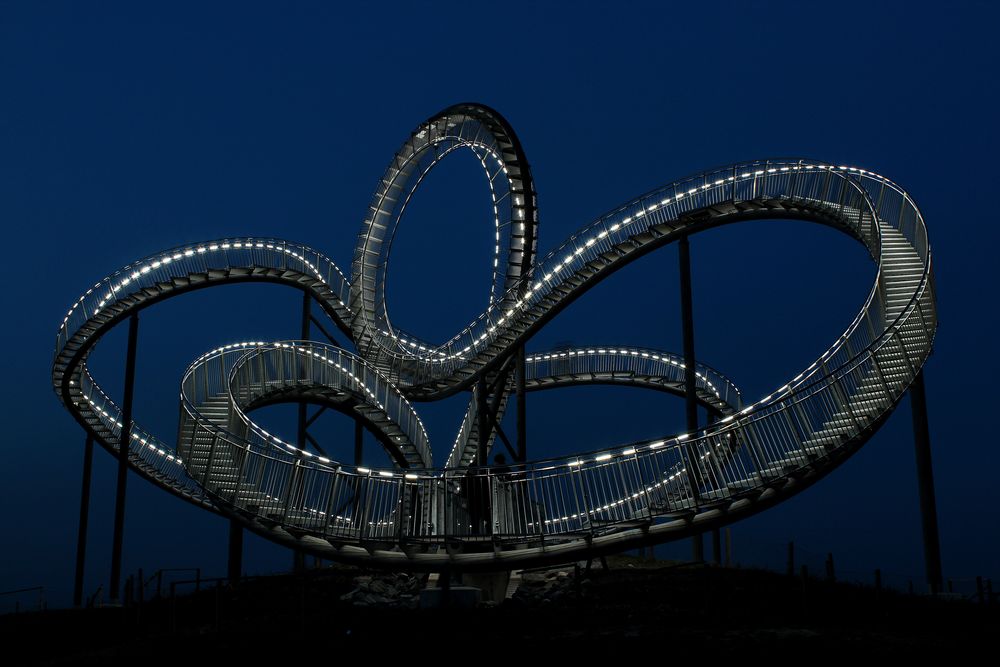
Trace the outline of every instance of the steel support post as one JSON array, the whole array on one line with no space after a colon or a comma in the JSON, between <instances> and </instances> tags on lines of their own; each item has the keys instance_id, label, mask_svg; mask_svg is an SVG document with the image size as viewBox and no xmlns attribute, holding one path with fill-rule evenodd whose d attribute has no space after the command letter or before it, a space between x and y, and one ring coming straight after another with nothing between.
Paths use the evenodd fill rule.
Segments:
<instances>
[{"instance_id":1,"label":"steel support post","mask_svg":"<svg viewBox=\"0 0 1000 667\"><path fill-rule=\"evenodd\" d=\"M679 240L679 253L683 346L685 362L685 390L686 424L687 430L692 436L698 429L698 411L696 391L694 332L689 241L686 235ZM698 456L696 451L686 444L689 470L688 477L695 503L698 503L698 488L700 481L698 471ZM704 560L703 536L699 533L692 538L692 558L699 562Z\"/></svg>"},{"instance_id":2,"label":"steel support post","mask_svg":"<svg viewBox=\"0 0 1000 667\"><path fill-rule=\"evenodd\" d=\"M89 503L91 483L93 448L93 438L89 433L86 438L83 465L80 508L74 586L73 603L75 607L81 607L83 599L83 585L89 514Z\"/></svg>"},{"instance_id":3,"label":"steel support post","mask_svg":"<svg viewBox=\"0 0 1000 667\"><path fill-rule=\"evenodd\" d=\"M717 527L712 529L712 561L714 565L722 565L722 542L721 529ZM715 416L711 410L706 410L706 418L705 423L707 427L715 422Z\"/></svg>"},{"instance_id":4,"label":"steel support post","mask_svg":"<svg viewBox=\"0 0 1000 667\"><path fill-rule=\"evenodd\" d=\"M307 425L308 419L307 415L308 403L300 400L298 404L298 417L297 442L299 449L304 451L307 446ZM300 335L300 340L306 341L310 339L311 331L311 295L307 292L303 292L303 297ZM304 553L297 549L293 548L293 572L300 573L304 571ZM300 379L306 380L306 374L304 358L299 360L302 365L299 375Z\"/></svg>"},{"instance_id":5,"label":"steel support post","mask_svg":"<svg viewBox=\"0 0 1000 667\"><path fill-rule=\"evenodd\" d=\"M474 535L481 535L490 533L490 523L491 509L488 497L488 481L482 468L486 467L489 463L488 459L489 437L492 431L489 413L488 384L485 377L481 376L477 383L476 388L478 438L476 458L476 464L480 469L473 471L472 477L465 482L472 485L469 490L470 512Z\"/></svg>"},{"instance_id":6,"label":"steel support post","mask_svg":"<svg viewBox=\"0 0 1000 667\"><path fill-rule=\"evenodd\" d=\"M109 596L112 602L120 602L120 587L124 522L128 465L128 458L133 422L132 418L138 324L138 315L133 313L129 319L127 351L121 418L122 425L120 432L113 537L111 571L109 590Z\"/></svg>"},{"instance_id":7,"label":"steel support post","mask_svg":"<svg viewBox=\"0 0 1000 667\"><path fill-rule=\"evenodd\" d=\"M525 348L523 344L517 349L516 372L516 406L517 420L516 424L517 462L524 463L527 457L526 446L526 402L525 379Z\"/></svg>"},{"instance_id":8,"label":"steel support post","mask_svg":"<svg viewBox=\"0 0 1000 667\"><path fill-rule=\"evenodd\" d=\"M308 292L305 292L303 299L300 340L309 340L311 333L310 325L311 307L311 298ZM307 403L300 401L298 405L298 447L304 450L306 446L307 424ZM305 379L305 369L304 364L300 375L301 379Z\"/></svg>"},{"instance_id":9,"label":"steel support post","mask_svg":"<svg viewBox=\"0 0 1000 667\"><path fill-rule=\"evenodd\" d=\"M230 518L229 523L228 556L227 563L227 578L231 586L235 585L240 581L242 574L243 538L243 527L236 521Z\"/></svg>"},{"instance_id":10,"label":"steel support post","mask_svg":"<svg viewBox=\"0 0 1000 667\"><path fill-rule=\"evenodd\" d=\"M932 594L936 594L942 591L942 572L938 526L930 444L926 397L923 373L922 368L917 374L909 390L913 425L920 508L921 512L926 574L929 587Z\"/></svg>"},{"instance_id":11,"label":"steel support post","mask_svg":"<svg viewBox=\"0 0 1000 667\"><path fill-rule=\"evenodd\" d=\"M486 378L482 375L477 382L476 387L478 442L476 461L477 466L484 466L488 465L488 442L491 429L490 430L489 409L487 395L488 392Z\"/></svg>"}]
</instances>

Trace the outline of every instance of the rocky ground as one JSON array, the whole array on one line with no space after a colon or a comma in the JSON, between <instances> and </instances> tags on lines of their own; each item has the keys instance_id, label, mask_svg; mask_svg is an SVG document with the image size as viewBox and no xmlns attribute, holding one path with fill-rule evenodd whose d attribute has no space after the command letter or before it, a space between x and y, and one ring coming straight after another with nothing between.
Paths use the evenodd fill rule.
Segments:
<instances>
[{"instance_id":1,"label":"rocky ground","mask_svg":"<svg viewBox=\"0 0 1000 667\"><path fill-rule=\"evenodd\" d=\"M349 602L356 606L363 607L379 607L417 609L419 601L419 592L426 582L426 577L417 575L402 573L376 573L356 576L352 579L355 586L351 591L340 596L341 601Z\"/></svg>"},{"instance_id":2,"label":"rocky ground","mask_svg":"<svg viewBox=\"0 0 1000 667\"><path fill-rule=\"evenodd\" d=\"M939 599L762 571L643 561L625 556L608 559L608 570L595 562L588 573L585 563L522 573L511 598L472 609L417 609L427 575L368 572L341 566L312 571L305 577L281 576L249 581L235 589L209 587L196 595L151 601L135 607L25 613L0 617L0 640L4 648L4 664L111 664L151 658L190 661L279 658L284 662L336 659L341 651L362 652L375 661L427 652L443 657L481 653L483 658L504 658L506 649L515 648L520 661L526 649L592 656L609 653L627 657L637 650L659 650L665 659L688 654L711 659L764 656L818 659L844 654L887 657L995 653L1000 630L1000 607L957 599Z\"/></svg>"}]
</instances>

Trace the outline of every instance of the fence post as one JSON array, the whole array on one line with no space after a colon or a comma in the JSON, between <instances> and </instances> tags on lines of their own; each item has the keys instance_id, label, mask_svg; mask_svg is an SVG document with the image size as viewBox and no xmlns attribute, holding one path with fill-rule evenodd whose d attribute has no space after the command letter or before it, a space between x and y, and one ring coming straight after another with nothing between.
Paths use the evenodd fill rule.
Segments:
<instances>
[{"instance_id":1,"label":"fence post","mask_svg":"<svg viewBox=\"0 0 1000 667\"><path fill-rule=\"evenodd\" d=\"M217 633L221 630L221 581L217 579L214 593L215 611L215 621L214 626Z\"/></svg>"},{"instance_id":2,"label":"fence post","mask_svg":"<svg viewBox=\"0 0 1000 667\"><path fill-rule=\"evenodd\" d=\"M806 606L808 574L808 569L806 565L802 565L800 575L802 599L801 601L802 607L802 611L805 612Z\"/></svg>"},{"instance_id":3,"label":"fence post","mask_svg":"<svg viewBox=\"0 0 1000 667\"><path fill-rule=\"evenodd\" d=\"M175 582L170 582L170 606L171 628L172 635L177 633L176 609L175 586Z\"/></svg>"},{"instance_id":4,"label":"fence post","mask_svg":"<svg viewBox=\"0 0 1000 667\"><path fill-rule=\"evenodd\" d=\"M787 572L788 576L794 576L795 571L794 562L794 542L789 540L787 547Z\"/></svg>"},{"instance_id":5,"label":"fence post","mask_svg":"<svg viewBox=\"0 0 1000 667\"><path fill-rule=\"evenodd\" d=\"M834 562L832 553L828 553L826 561L826 576L827 580L831 582L835 581L835 577Z\"/></svg>"},{"instance_id":6,"label":"fence post","mask_svg":"<svg viewBox=\"0 0 1000 667\"><path fill-rule=\"evenodd\" d=\"M129 575L126 580L125 585L124 603L123 606L126 607L131 607L133 600L133 596L134 580L132 575Z\"/></svg>"}]
</instances>

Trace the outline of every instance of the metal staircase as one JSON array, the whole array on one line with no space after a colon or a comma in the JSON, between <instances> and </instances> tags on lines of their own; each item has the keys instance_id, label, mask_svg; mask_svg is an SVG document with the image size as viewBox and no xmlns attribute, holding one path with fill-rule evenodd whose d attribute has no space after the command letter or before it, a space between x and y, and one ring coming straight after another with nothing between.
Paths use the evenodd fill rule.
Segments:
<instances>
[{"instance_id":1,"label":"metal staircase","mask_svg":"<svg viewBox=\"0 0 1000 667\"><path fill-rule=\"evenodd\" d=\"M780 502L830 472L868 440L894 409L930 354L937 326L931 256L924 221L910 195L890 181L869 171L806 160L764 160L726 166L671 183L616 209L576 233L538 262L532 262L538 227L530 172L510 127L492 110L464 105L435 116L415 131L386 172L360 236L350 282L320 252L278 239L226 239L187 246L141 260L96 283L70 308L57 335L52 384L68 410L107 450L118 451L122 413L86 369L89 351L112 326L163 299L219 284L264 280L305 291L355 344L360 354L312 341L247 342L220 347L194 361L184 376L177 443L168 445L134 423L128 460L138 474L202 507L227 514L273 540L329 558L393 567L500 569L598 554L681 537L734 521ZM879 270L855 320L812 365L761 400L745 405L733 383L706 365L697 366L696 399L719 416L715 423L692 432L503 468L470 468L479 438L477 402L473 400L442 468L435 466L426 432L410 400L432 400L470 389L483 377L495 378L512 354L563 308L623 266L678 239L718 225L774 218L804 219L829 225L863 243ZM430 344L393 328L384 306L384 279L391 236L417 186L444 155L458 149L471 149L484 166L494 198L498 244L490 308L444 344ZM625 384L683 394L683 359L649 349L608 346L533 353L526 357L526 389L536 391L576 384ZM338 409L365 422L395 462L394 468L378 470L345 465L270 434L252 421L252 410L268 403L304 400ZM491 390L500 420L513 385L509 376Z\"/></svg>"}]
</instances>

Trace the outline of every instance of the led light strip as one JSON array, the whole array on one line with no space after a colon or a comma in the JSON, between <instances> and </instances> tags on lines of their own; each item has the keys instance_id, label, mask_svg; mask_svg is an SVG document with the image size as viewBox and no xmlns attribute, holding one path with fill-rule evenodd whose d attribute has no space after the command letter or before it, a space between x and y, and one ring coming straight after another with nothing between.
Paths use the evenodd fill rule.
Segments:
<instances>
[{"instance_id":1,"label":"led light strip","mask_svg":"<svg viewBox=\"0 0 1000 667\"><path fill-rule=\"evenodd\" d=\"M407 337L375 332L387 337L437 383L458 382L473 355L480 355L502 335L529 333L538 315L527 312L531 309L554 307L562 297L556 290L573 289L580 267L627 239L636 248L654 227L683 224L678 216L739 197L737 192L770 199L788 196L796 207L805 206L803 216L820 215L809 206L830 210L839 205L840 224L854 232L876 256L880 269L868 300L852 324L815 362L777 390L703 431L604 449L567 458L536 462L523 469L525 475L554 470L565 479L598 473L626 459L643 460L656 471L656 477L620 496L605 496L583 513L563 513L545 520L546 524L574 521L607 513L646 494L666 489L681 496L693 494L682 452L689 451L697 469L720 454L716 451L734 442L728 436L754 432L755 423L764 429L790 399L806 401L815 396L831 396L834 379L853 371L862 377L849 386L861 396L877 365L881 348L893 336L911 369L907 371L890 366L896 378L918 370L929 351L936 325L930 269L930 257L923 220L908 194L876 173L844 165L825 165L803 161L746 163L683 180L623 206L574 235L542 261L530 281L526 272L487 311L448 343L433 349ZM86 366L87 352L106 327L105 311L114 304L124 305L117 317L142 304L135 297L164 279L189 277L208 269L198 259L222 251L266 251L280 257L290 257L305 267L304 275L315 276L316 290L327 285L323 275L339 275L339 295L350 289L353 309L348 308L340 296L326 297L353 325L366 306L353 298L361 288L357 280L349 285L338 269L318 254L315 262L309 259L310 250L278 241L249 238L191 245L138 262L93 286L73 305L59 330L52 381L69 408L80 416L93 415L109 429L122 430L118 409L91 378ZM263 343L256 341L226 345L198 358L194 364L206 364L219 354L247 355L286 351L337 370L340 378L385 413L389 398L380 398L380 383L367 384L354 367L313 343ZM527 358L532 365L561 360L597 360L600 373L614 372L615 363L656 362L671 372L684 370L682 361L663 353L613 346L533 354ZM746 472L761 478L783 464L807 442L785 442L780 428L770 432L764 459ZM356 473L390 484L455 482L447 476L455 471L413 471L358 468ZM351 474L324 457L316 457L257 427L264 443L327 475ZM883 274L882 264L892 266L892 259L880 254L882 233L896 234L913 253L902 261L913 270ZM133 449L176 466L179 456L134 425L129 437ZM852 406L853 395L843 399L844 407L820 424L805 424L815 441L846 433L838 424L852 422L839 415ZM707 368L694 371L700 388L721 400L730 395L728 380ZM426 430L403 392L421 387L396 385L396 377L376 373L378 377L397 392L398 405L411 413L418 438L427 440ZM878 400L875 409L889 410L906 387L903 380L885 384L886 396ZM887 224L881 217L882 191L902 200ZM873 314L881 318L868 339L857 334L861 323ZM371 517L365 525L379 527L393 525L394 508L386 515ZM805 182L808 187L796 192L797 175L812 172L831 176ZM322 509L302 505L293 510L293 515L328 516ZM840 189L840 203L817 193L821 183L829 194L831 183ZM513 220L523 213L516 188L512 185ZM877 288L896 292L889 301L873 301ZM268 268L269 256L247 263L254 268ZM379 362L396 354L390 350L373 350ZM526 195L535 196L529 179L520 180ZM154 478L156 482L174 490L180 482ZM843 209L845 192L852 196L850 211ZM339 515L331 520L342 526L353 522ZM104 447L115 448L106 435L100 437ZM238 267L225 260L220 272ZM533 554L530 549L516 557L530 560ZM852 340L862 346L860 351L850 352ZM457 124L441 120L433 129ZM891 355L882 358L883 363L898 364ZM905 220L913 240L900 228ZM917 307L921 308L919 321L913 317ZM412 394L428 399L434 393ZM216 279L221 283L231 279L224 275ZM267 495L270 500L283 503L277 496ZM398 491L402 486L378 487ZM570 550L590 548L582 543ZM86 311L77 327L79 311ZM733 481L725 474L722 482ZM919 336L912 329L921 326Z\"/></svg>"}]
</instances>

